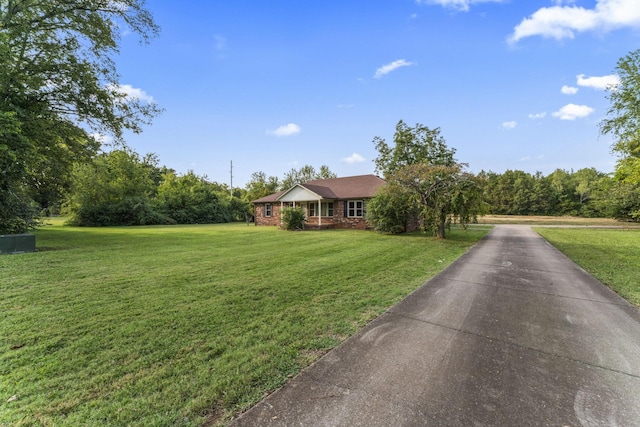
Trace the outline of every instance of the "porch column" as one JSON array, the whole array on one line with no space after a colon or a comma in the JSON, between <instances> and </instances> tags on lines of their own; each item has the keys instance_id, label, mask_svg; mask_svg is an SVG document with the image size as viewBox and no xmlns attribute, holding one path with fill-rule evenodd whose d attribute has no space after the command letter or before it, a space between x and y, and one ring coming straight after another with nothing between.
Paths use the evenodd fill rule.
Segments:
<instances>
[{"instance_id":1,"label":"porch column","mask_svg":"<svg viewBox=\"0 0 640 427\"><path fill-rule=\"evenodd\" d=\"M321 199L319 199L318 202L318 211L317 209L318 215L318 221L319 229L321 226Z\"/></svg>"}]
</instances>

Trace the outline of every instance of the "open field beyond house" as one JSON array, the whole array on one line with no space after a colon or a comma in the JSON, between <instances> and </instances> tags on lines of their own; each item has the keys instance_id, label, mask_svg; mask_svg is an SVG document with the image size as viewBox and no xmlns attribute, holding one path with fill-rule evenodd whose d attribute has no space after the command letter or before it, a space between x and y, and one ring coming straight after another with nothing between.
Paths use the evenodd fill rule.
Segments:
<instances>
[{"instance_id":1,"label":"open field beyond house","mask_svg":"<svg viewBox=\"0 0 640 427\"><path fill-rule=\"evenodd\" d=\"M569 216L543 216L529 215L525 216L519 215L486 215L479 218L479 224L524 224L534 226L538 225L561 226L581 226L604 227L629 228L640 228L640 223L636 223L626 222L608 218L589 218Z\"/></svg>"},{"instance_id":2,"label":"open field beyond house","mask_svg":"<svg viewBox=\"0 0 640 427\"><path fill-rule=\"evenodd\" d=\"M451 231L446 242L418 235L388 236L362 231L283 232L271 227L256 227L243 224L169 227L91 228L62 227L58 223L37 231L38 253L0 257L0 425L113 425L197 426L223 424L235 411L244 410L392 305L403 298L466 251L487 230Z\"/></svg>"}]
</instances>

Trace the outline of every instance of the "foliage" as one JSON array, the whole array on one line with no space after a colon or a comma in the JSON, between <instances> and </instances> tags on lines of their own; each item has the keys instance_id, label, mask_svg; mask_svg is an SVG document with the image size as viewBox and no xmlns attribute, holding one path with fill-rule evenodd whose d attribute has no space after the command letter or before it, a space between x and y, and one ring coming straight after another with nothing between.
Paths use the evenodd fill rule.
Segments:
<instances>
[{"instance_id":1,"label":"foliage","mask_svg":"<svg viewBox=\"0 0 640 427\"><path fill-rule=\"evenodd\" d=\"M390 188L373 198L373 212L368 217L375 228L381 231L397 232L417 215L417 219L426 230L432 231L440 238L445 238L445 230L447 223L454 219L466 224L483 211L480 186L473 175L463 170L465 166L454 159L455 150L448 148L438 128L431 129L418 123L414 128L408 127L401 119L396 127L393 147L388 146L384 139L375 136L373 141L380 155L375 159L376 171L384 174ZM394 207L390 206L392 202L399 203Z\"/></svg>"},{"instance_id":2,"label":"foliage","mask_svg":"<svg viewBox=\"0 0 640 427\"><path fill-rule=\"evenodd\" d=\"M594 204L598 207L599 211L603 212L604 216L621 220L640 222L640 186L625 182L609 180L599 182L598 196Z\"/></svg>"},{"instance_id":3,"label":"foliage","mask_svg":"<svg viewBox=\"0 0 640 427\"><path fill-rule=\"evenodd\" d=\"M406 232L409 228L412 222L417 222L418 212L418 207L416 201L409 192L400 187L385 185L379 189L376 195L367 204L366 220L373 228L376 232L396 234Z\"/></svg>"},{"instance_id":4,"label":"foliage","mask_svg":"<svg viewBox=\"0 0 640 427\"><path fill-rule=\"evenodd\" d=\"M466 251L485 231L453 234L449 240L417 239L346 230L317 233L282 233L273 228L230 224L209 226L84 228L49 226L36 230L40 253L16 257L1 257L0 342L1 404L0 425L111 426L201 426L227 423L233 414L245 410L396 302L403 298Z\"/></svg>"},{"instance_id":5,"label":"foliage","mask_svg":"<svg viewBox=\"0 0 640 427\"><path fill-rule=\"evenodd\" d=\"M217 193L213 185L207 182L205 178L198 176L190 170L187 174L178 177L174 172L169 172L164 175L154 200L158 210L165 216L180 224L218 223L229 222L233 219L228 200L229 196Z\"/></svg>"},{"instance_id":6,"label":"foliage","mask_svg":"<svg viewBox=\"0 0 640 427\"><path fill-rule=\"evenodd\" d=\"M303 209L299 208L288 207L282 209L281 214L284 229L289 230L302 230L304 226L305 216Z\"/></svg>"},{"instance_id":7,"label":"foliage","mask_svg":"<svg viewBox=\"0 0 640 427\"><path fill-rule=\"evenodd\" d=\"M19 126L21 145L5 144L2 155L21 158L20 179L25 187L11 193L18 206L30 206L34 200L49 212L56 211L61 196L70 186L69 179L74 163L87 163L97 152L100 145L98 138L90 135L90 131L102 134L110 134L120 141L124 130L138 131L160 111L154 103L129 95L125 87L121 86L112 57L118 52L119 37L125 28L140 35L145 41L159 32L149 13L144 9L142 0L70 0L65 2L14 0L0 2L0 112L6 121L9 114L13 122ZM25 222L24 218L17 217L17 211L2 210L0 222ZM33 225L33 221L27 220L27 226Z\"/></svg>"},{"instance_id":8,"label":"foliage","mask_svg":"<svg viewBox=\"0 0 640 427\"><path fill-rule=\"evenodd\" d=\"M22 134L21 124L16 118L15 113L0 112L0 201L0 234L14 234L23 233L39 225L38 217L39 211L28 193L28 189L24 183L24 179L27 174L28 162L35 155L32 148Z\"/></svg>"},{"instance_id":9,"label":"foliage","mask_svg":"<svg viewBox=\"0 0 640 427\"><path fill-rule=\"evenodd\" d=\"M462 165L458 164L446 166L442 165L432 165L425 163L408 164L397 171L390 177L389 186L409 193L418 201L419 215L425 230L431 231L440 238L445 238L445 227L453 220L465 224L474 221L477 215L483 213L483 206L480 187L472 174L464 171Z\"/></svg>"},{"instance_id":10,"label":"foliage","mask_svg":"<svg viewBox=\"0 0 640 427\"><path fill-rule=\"evenodd\" d=\"M604 183L611 180L606 174L599 172L593 168L584 168L575 172L558 169L545 177L539 172L533 175L519 170L508 170L501 174L483 171L478 174L483 190L485 200L488 204L489 213L500 215L573 215L589 217L606 216L598 200L608 195L598 190Z\"/></svg>"},{"instance_id":11,"label":"foliage","mask_svg":"<svg viewBox=\"0 0 640 427\"><path fill-rule=\"evenodd\" d=\"M407 126L401 119L396 126L394 137L394 146L390 147L382 137L374 137L373 142L379 154L375 161L375 169L377 173L382 173L386 178L404 166L419 163L426 163L434 165L444 165L449 166L456 163L454 156L456 150L447 148L444 138L440 135L440 128L431 129L418 123L414 128Z\"/></svg>"},{"instance_id":12,"label":"foliage","mask_svg":"<svg viewBox=\"0 0 640 427\"><path fill-rule=\"evenodd\" d=\"M601 123L601 133L612 135L616 140L612 149L623 156L617 166L617 171L621 180L634 184L640 184L640 110L638 106L640 102L640 48L622 58L617 62L616 71L621 83L609 89L609 98L611 105L608 114L609 118L604 119Z\"/></svg>"},{"instance_id":13,"label":"foliage","mask_svg":"<svg viewBox=\"0 0 640 427\"><path fill-rule=\"evenodd\" d=\"M101 154L90 164L78 164L74 169L72 179L72 189L67 206L67 211L70 215L69 223L74 225L89 226L136 225L165 223L169 220L156 212L153 208L150 197L154 190L154 184L151 178L149 165L142 162L137 154L129 150L123 149Z\"/></svg>"},{"instance_id":14,"label":"foliage","mask_svg":"<svg viewBox=\"0 0 640 427\"><path fill-rule=\"evenodd\" d=\"M294 168L287 172L280 184L280 190L286 190L298 184L315 180L337 178L336 174L330 171L329 167L325 165L321 166L319 171L316 171L314 167L309 165L305 165L299 169Z\"/></svg>"},{"instance_id":15,"label":"foliage","mask_svg":"<svg viewBox=\"0 0 640 427\"><path fill-rule=\"evenodd\" d=\"M274 193L277 191L280 186L278 178L273 176L267 177L265 173L261 171L252 173L250 180L245 187L246 191L245 195L246 201L250 202Z\"/></svg>"}]
</instances>

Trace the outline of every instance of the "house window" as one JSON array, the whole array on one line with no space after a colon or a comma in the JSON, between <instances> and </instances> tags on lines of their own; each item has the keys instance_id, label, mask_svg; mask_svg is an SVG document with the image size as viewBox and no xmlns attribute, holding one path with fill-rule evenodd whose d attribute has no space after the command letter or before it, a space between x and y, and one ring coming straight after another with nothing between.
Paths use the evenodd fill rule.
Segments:
<instances>
[{"instance_id":1,"label":"house window","mask_svg":"<svg viewBox=\"0 0 640 427\"><path fill-rule=\"evenodd\" d=\"M333 202L322 202L320 208L321 216L325 217L330 216L328 217L334 216L334 206ZM309 216L312 217L317 216L317 203L309 203L308 208Z\"/></svg>"},{"instance_id":2,"label":"house window","mask_svg":"<svg viewBox=\"0 0 640 427\"><path fill-rule=\"evenodd\" d=\"M350 217L363 217L364 215L364 201L360 200L351 200L347 202L347 216Z\"/></svg>"},{"instance_id":3,"label":"house window","mask_svg":"<svg viewBox=\"0 0 640 427\"><path fill-rule=\"evenodd\" d=\"M334 207L333 202L325 202L321 203L321 215L326 217L330 217L334 216Z\"/></svg>"},{"instance_id":4,"label":"house window","mask_svg":"<svg viewBox=\"0 0 640 427\"><path fill-rule=\"evenodd\" d=\"M271 217L273 212L273 208L272 204L265 204L265 208L264 209L265 213L265 217Z\"/></svg>"}]
</instances>

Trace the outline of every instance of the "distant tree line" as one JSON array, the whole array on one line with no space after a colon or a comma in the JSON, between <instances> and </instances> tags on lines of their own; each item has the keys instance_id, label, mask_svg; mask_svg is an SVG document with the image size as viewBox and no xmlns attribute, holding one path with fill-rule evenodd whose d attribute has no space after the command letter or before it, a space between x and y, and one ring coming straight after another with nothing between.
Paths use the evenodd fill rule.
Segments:
<instances>
[{"instance_id":1,"label":"distant tree line","mask_svg":"<svg viewBox=\"0 0 640 427\"><path fill-rule=\"evenodd\" d=\"M546 176L539 172L532 174L518 170L508 170L501 174L482 171L477 175L489 213L503 215L568 215L584 217L603 217L634 221L640 220L640 186L620 181L613 175L600 172L593 168L585 168L574 172L558 169Z\"/></svg>"}]
</instances>

